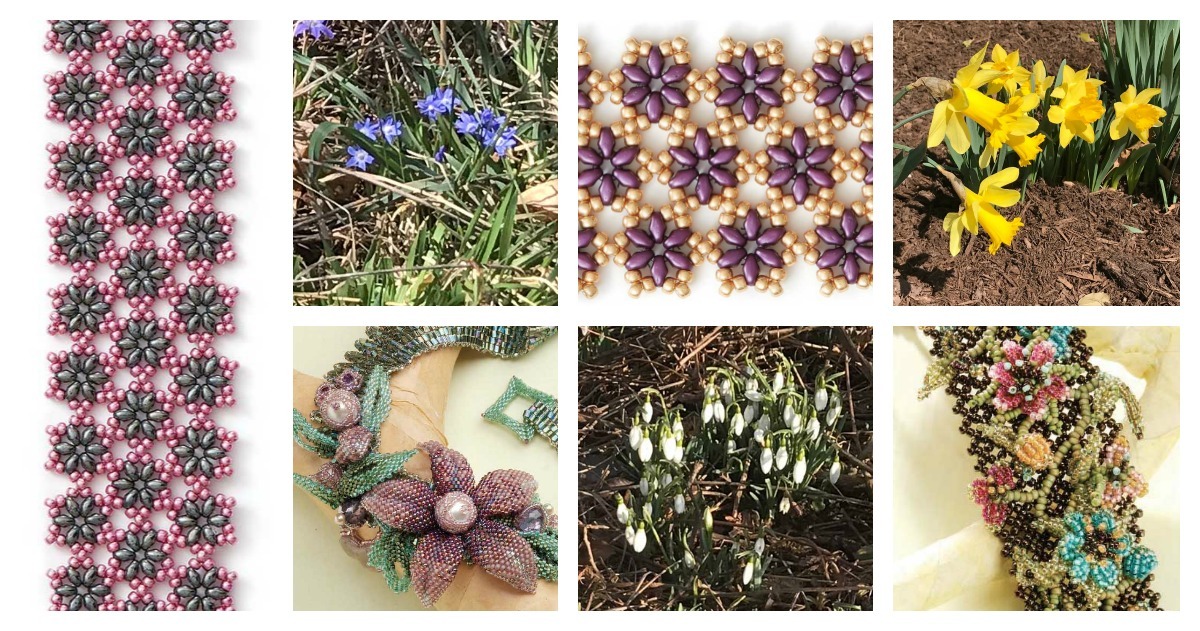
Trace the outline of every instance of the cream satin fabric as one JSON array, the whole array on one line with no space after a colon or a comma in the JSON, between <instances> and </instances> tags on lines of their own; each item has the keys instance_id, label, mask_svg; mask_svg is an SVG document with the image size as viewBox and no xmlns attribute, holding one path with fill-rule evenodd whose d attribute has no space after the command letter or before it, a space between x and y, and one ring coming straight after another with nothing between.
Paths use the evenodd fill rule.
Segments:
<instances>
[{"instance_id":1,"label":"cream satin fabric","mask_svg":"<svg viewBox=\"0 0 1200 631\"><path fill-rule=\"evenodd\" d=\"M915 398L930 361L929 340L915 329L898 327L894 331L894 551L895 559L894 606L895 610L1022 610L1023 602L1014 595L1015 581L1008 573L1009 562L1000 555L1000 542L984 525L977 506L968 498L967 487L976 476L966 449L969 441L958 430L962 418L952 412L952 397L939 390L922 402ZM1087 341L1095 350L1093 361L1106 371L1126 381L1142 403L1146 438L1131 441L1133 462L1150 481L1149 494L1137 502L1145 513L1140 523L1147 533L1144 542L1159 555L1154 586L1162 595L1163 609L1179 609L1179 330L1173 327L1089 327Z\"/></svg>"}]
</instances>

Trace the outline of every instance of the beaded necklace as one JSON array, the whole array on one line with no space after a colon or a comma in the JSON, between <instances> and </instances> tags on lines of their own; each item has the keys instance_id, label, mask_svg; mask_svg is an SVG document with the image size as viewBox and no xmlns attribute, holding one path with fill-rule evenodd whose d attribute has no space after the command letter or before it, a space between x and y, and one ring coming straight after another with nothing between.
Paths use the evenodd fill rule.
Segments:
<instances>
[{"instance_id":1,"label":"beaded necklace","mask_svg":"<svg viewBox=\"0 0 1200 631\"><path fill-rule=\"evenodd\" d=\"M219 481L233 473L229 454L238 434L219 423L218 410L234 404L232 379L238 363L219 353L219 339L234 332L232 309L238 290L217 280L218 266L233 259L233 217L217 209L216 196L235 184L230 164L235 145L214 135L218 125L235 117L229 97L234 78L213 67L214 54L235 47L229 22L213 20L146 21L51 20L44 49L65 60L65 69L46 76L49 119L63 124L68 139L47 145L51 166L46 184L66 201L66 208L49 219L51 262L68 270L71 278L51 291L51 335L68 347L51 354L48 396L68 406L67 420L48 428L52 448L46 467L66 478L66 492L47 501L51 523L48 541L68 552L65 563L49 572L52 610L232 610L235 574L218 563L218 550L236 542L231 518L235 500L219 492Z\"/></svg>"},{"instance_id":2,"label":"beaded necklace","mask_svg":"<svg viewBox=\"0 0 1200 631\"><path fill-rule=\"evenodd\" d=\"M1142 513L1133 502L1147 493L1148 483L1130 462L1130 447L1122 425L1112 417L1118 403L1124 403L1133 437L1142 438L1141 409L1126 384L1091 364L1092 349L1086 344L1084 330L1071 327L931 327L922 330L933 339L933 361L919 395L923 398L942 386L957 400L953 409L964 417L960 431L970 439L969 449L981 477L969 484L970 497L980 506L985 523L1003 542L1002 553L1012 561L1017 594L1031 610L1157 610L1160 596L1150 587L1158 558L1141 542L1145 534L1137 522Z\"/></svg>"},{"instance_id":3,"label":"beaded necklace","mask_svg":"<svg viewBox=\"0 0 1200 631\"><path fill-rule=\"evenodd\" d=\"M412 588L426 608L432 606L452 582L461 562L473 563L522 592L535 592L537 579L557 581L558 541L557 517L536 496L537 482L526 472L508 469L490 472L477 481L463 455L434 441L418 445L432 459L432 482L409 476L402 468L417 450L385 454L375 449L381 427L391 406L389 377L428 352L451 347L468 348L503 358L519 358L557 333L554 327L515 327L445 326L441 327L371 327L316 391L316 408L308 420L293 409L293 439L304 448L330 460L313 476L294 475L294 482L337 511L344 551L383 573L391 589L399 593ZM516 379L484 416L506 426L527 442L535 432L551 438L557 448L557 403ZM521 422L503 415L503 407L519 394L535 401ZM361 539L359 528L374 527L379 534L370 540Z\"/></svg>"}]
</instances>

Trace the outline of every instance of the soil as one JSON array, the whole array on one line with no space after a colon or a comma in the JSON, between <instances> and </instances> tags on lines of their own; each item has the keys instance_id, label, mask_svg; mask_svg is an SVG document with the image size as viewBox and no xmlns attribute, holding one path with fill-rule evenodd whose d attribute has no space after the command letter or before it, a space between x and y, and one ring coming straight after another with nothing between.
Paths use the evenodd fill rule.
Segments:
<instances>
[{"instance_id":1,"label":"soil","mask_svg":"<svg viewBox=\"0 0 1200 631\"><path fill-rule=\"evenodd\" d=\"M944 178L923 168L909 176L893 193L894 223L894 302L900 305L1077 305L1086 294L1105 293L1112 305L1179 305L1179 205L1165 210L1157 200L1116 190L1089 191L1078 185L1050 186L1041 181L1030 185L1021 203L1005 212L1007 216L1022 216L1025 226L1017 235L1011 248L1002 248L995 256L987 253L988 237L982 232L958 257L951 257L941 219L959 204ZM894 23L894 84L897 89L925 75L950 79L978 48L990 42L1020 51L1023 66L1043 58L1052 66L1062 58L1075 68L1089 67L1104 76L1098 43L1082 41L1077 35L1087 32L1098 38L1098 24L1093 21L961 21L957 22L899 21ZM929 118L924 117L895 130L894 141L911 147L925 141ZM934 105L928 94L911 93L893 107L896 122ZM944 146L930 150L935 159L946 161ZM955 51L951 54L937 54L933 51Z\"/></svg>"}]
</instances>

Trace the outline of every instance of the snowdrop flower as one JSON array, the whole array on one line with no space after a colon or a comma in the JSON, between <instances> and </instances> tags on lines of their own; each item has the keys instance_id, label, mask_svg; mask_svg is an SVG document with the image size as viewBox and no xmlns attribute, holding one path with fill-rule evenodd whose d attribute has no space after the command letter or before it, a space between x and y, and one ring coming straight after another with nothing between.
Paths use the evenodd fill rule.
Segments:
<instances>
[{"instance_id":1,"label":"snowdrop flower","mask_svg":"<svg viewBox=\"0 0 1200 631\"><path fill-rule=\"evenodd\" d=\"M783 420L794 433L798 433L800 426L799 421L791 404L790 403L785 406L783 413Z\"/></svg>"},{"instance_id":2,"label":"snowdrop flower","mask_svg":"<svg viewBox=\"0 0 1200 631\"><path fill-rule=\"evenodd\" d=\"M702 421L705 423L709 423L713 419L714 413L714 407L712 403L706 403L703 408L702 413Z\"/></svg>"},{"instance_id":3,"label":"snowdrop flower","mask_svg":"<svg viewBox=\"0 0 1200 631\"><path fill-rule=\"evenodd\" d=\"M777 371L774 376L773 388L773 392L777 394L783 389L784 385L784 377L783 372Z\"/></svg>"},{"instance_id":4,"label":"snowdrop flower","mask_svg":"<svg viewBox=\"0 0 1200 631\"><path fill-rule=\"evenodd\" d=\"M828 410L826 417L826 422L831 427L840 415L842 408L840 397L835 395L835 396Z\"/></svg>"},{"instance_id":5,"label":"snowdrop flower","mask_svg":"<svg viewBox=\"0 0 1200 631\"><path fill-rule=\"evenodd\" d=\"M791 500L787 496L783 496L780 501L779 506L779 511L785 514L790 512L791 504Z\"/></svg>"},{"instance_id":6,"label":"snowdrop flower","mask_svg":"<svg viewBox=\"0 0 1200 631\"><path fill-rule=\"evenodd\" d=\"M649 493L649 488L648 481L644 478L642 478L639 483L639 490L642 495L646 497Z\"/></svg>"},{"instance_id":7,"label":"snowdrop flower","mask_svg":"<svg viewBox=\"0 0 1200 631\"><path fill-rule=\"evenodd\" d=\"M690 569L696 567L696 561L694 556L689 550L685 550L683 559L685 566Z\"/></svg>"},{"instance_id":8,"label":"snowdrop flower","mask_svg":"<svg viewBox=\"0 0 1200 631\"><path fill-rule=\"evenodd\" d=\"M817 411L824 411L828 404L829 397L826 388L822 388L815 394L815 405Z\"/></svg>"},{"instance_id":9,"label":"snowdrop flower","mask_svg":"<svg viewBox=\"0 0 1200 631\"><path fill-rule=\"evenodd\" d=\"M706 531L711 534L713 527L713 518L710 507L705 507L704 516L704 523Z\"/></svg>"},{"instance_id":10,"label":"snowdrop flower","mask_svg":"<svg viewBox=\"0 0 1200 631\"><path fill-rule=\"evenodd\" d=\"M632 449L638 449L641 443L643 435L642 429L640 425L634 424L631 428L629 435L629 442Z\"/></svg>"},{"instance_id":11,"label":"snowdrop flower","mask_svg":"<svg viewBox=\"0 0 1200 631\"><path fill-rule=\"evenodd\" d=\"M793 468L793 481L797 484L801 484L803 481L807 473L807 464L805 455L802 452L796 461Z\"/></svg>"},{"instance_id":12,"label":"snowdrop flower","mask_svg":"<svg viewBox=\"0 0 1200 631\"><path fill-rule=\"evenodd\" d=\"M753 560L747 561L747 563L743 571L742 580L743 585L749 585L754 575L754 565Z\"/></svg>"},{"instance_id":13,"label":"snowdrop flower","mask_svg":"<svg viewBox=\"0 0 1200 631\"><path fill-rule=\"evenodd\" d=\"M682 514L685 509L685 497L681 494L677 494L674 499L674 505L673 507L677 515L678 514Z\"/></svg>"},{"instance_id":14,"label":"snowdrop flower","mask_svg":"<svg viewBox=\"0 0 1200 631\"><path fill-rule=\"evenodd\" d=\"M645 549L647 542L647 537L644 528L639 526L639 527L634 536L633 543L634 551L640 553Z\"/></svg>"},{"instance_id":15,"label":"snowdrop flower","mask_svg":"<svg viewBox=\"0 0 1200 631\"><path fill-rule=\"evenodd\" d=\"M706 400L712 400L716 395L716 391L713 385L710 383L705 390L705 396L704 394Z\"/></svg>"},{"instance_id":16,"label":"snowdrop flower","mask_svg":"<svg viewBox=\"0 0 1200 631\"><path fill-rule=\"evenodd\" d=\"M769 446L765 446L760 455L760 467L763 473L765 474L770 473L773 462L773 456L771 448Z\"/></svg>"},{"instance_id":17,"label":"snowdrop flower","mask_svg":"<svg viewBox=\"0 0 1200 631\"><path fill-rule=\"evenodd\" d=\"M745 419L741 412L739 412L734 415L732 422L732 428L733 434L739 436L743 433L745 426Z\"/></svg>"},{"instance_id":18,"label":"snowdrop flower","mask_svg":"<svg viewBox=\"0 0 1200 631\"><path fill-rule=\"evenodd\" d=\"M642 505L642 513L644 521L649 521L653 519L653 506L649 503L647 503Z\"/></svg>"},{"instance_id":19,"label":"snowdrop flower","mask_svg":"<svg viewBox=\"0 0 1200 631\"><path fill-rule=\"evenodd\" d=\"M653 417L653 408L649 400L648 400L643 403L642 412L643 416L646 423L650 423Z\"/></svg>"},{"instance_id":20,"label":"snowdrop flower","mask_svg":"<svg viewBox=\"0 0 1200 631\"><path fill-rule=\"evenodd\" d=\"M649 461L653 454L653 444L649 437L644 437L638 447L638 455L642 462L646 462Z\"/></svg>"},{"instance_id":21,"label":"snowdrop flower","mask_svg":"<svg viewBox=\"0 0 1200 631\"><path fill-rule=\"evenodd\" d=\"M628 545L633 545L635 537L635 531L631 525L626 527L625 532L625 538Z\"/></svg>"},{"instance_id":22,"label":"snowdrop flower","mask_svg":"<svg viewBox=\"0 0 1200 631\"><path fill-rule=\"evenodd\" d=\"M754 549L756 554L761 556L765 550L765 538L759 537L755 543Z\"/></svg>"},{"instance_id":23,"label":"snowdrop flower","mask_svg":"<svg viewBox=\"0 0 1200 631\"><path fill-rule=\"evenodd\" d=\"M662 487L666 487L670 485L673 481L673 477L670 473L666 473L661 476L660 483Z\"/></svg>"},{"instance_id":24,"label":"snowdrop flower","mask_svg":"<svg viewBox=\"0 0 1200 631\"><path fill-rule=\"evenodd\" d=\"M720 393L724 396L729 396L732 391L732 384L728 378L724 378L720 384Z\"/></svg>"},{"instance_id":25,"label":"snowdrop flower","mask_svg":"<svg viewBox=\"0 0 1200 631\"><path fill-rule=\"evenodd\" d=\"M737 447L735 442L731 439L727 441L726 447L727 449L727 454L733 454Z\"/></svg>"},{"instance_id":26,"label":"snowdrop flower","mask_svg":"<svg viewBox=\"0 0 1200 631\"><path fill-rule=\"evenodd\" d=\"M746 391L745 395L747 399L753 402L758 402L763 400L762 394L756 391Z\"/></svg>"},{"instance_id":27,"label":"snowdrop flower","mask_svg":"<svg viewBox=\"0 0 1200 631\"><path fill-rule=\"evenodd\" d=\"M673 460L677 443L674 434L668 434L663 437L660 447L665 458L669 460Z\"/></svg>"},{"instance_id":28,"label":"snowdrop flower","mask_svg":"<svg viewBox=\"0 0 1200 631\"><path fill-rule=\"evenodd\" d=\"M678 439L682 442L683 426L679 418L676 418L672 425L672 432L676 434Z\"/></svg>"},{"instance_id":29,"label":"snowdrop flower","mask_svg":"<svg viewBox=\"0 0 1200 631\"><path fill-rule=\"evenodd\" d=\"M841 472L842 468L840 461L835 461L830 468L829 475L829 480L832 485L836 485L840 477Z\"/></svg>"},{"instance_id":30,"label":"snowdrop flower","mask_svg":"<svg viewBox=\"0 0 1200 631\"><path fill-rule=\"evenodd\" d=\"M785 468L789 460L786 446L781 446L775 455L775 465L777 469L782 470Z\"/></svg>"},{"instance_id":31,"label":"snowdrop flower","mask_svg":"<svg viewBox=\"0 0 1200 631\"><path fill-rule=\"evenodd\" d=\"M617 502L617 518L620 524L627 524L629 520L629 509L625 504L622 497L618 495Z\"/></svg>"},{"instance_id":32,"label":"snowdrop flower","mask_svg":"<svg viewBox=\"0 0 1200 631\"><path fill-rule=\"evenodd\" d=\"M760 427L755 429L754 434L754 439L758 444L763 445L765 438L765 431Z\"/></svg>"},{"instance_id":33,"label":"snowdrop flower","mask_svg":"<svg viewBox=\"0 0 1200 631\"><path fill-rule=\"evenodd\" d=\"M726 418L726 412L725 407L722 402L718 401L714 404L714 417L719 421L724 422Z\"/></svg>"},{"instance_id":34,"label":"snowdrop flower","mask_svg":"<svg viewBox=\"0 0 1200 631\"><path fill-rule=\"evenodd\" d=\"M761 401L763 397L758 391L758 382L752 377L747 377L745 395L749 400L755 402Z\"/></svg>"},{"instance_id":35,"label":"snowdrop flower","mask_svg":"<svg viewBox=\"0 0 1200 631\"><path fill-rule=\"evenodd\" d=\"M753 423L757 418L758 412L758 408L755 404L751 404L745 407L745 421L748 423Z\"/></svg>"},{"instance_id":36,"label":"snowdrop flower","mask_svg":"<svg viewBox=\"0 0 1200 631\"><path fill-rule=\"evenodd\" d=\"M814 441L818 439L820 435L820 424L816 417L810 417L807 429L810 439Z\"/></svg>"},{"instance_id":37,"label":"snowdrop flower","mask_svg":"<svg viewBox=\"0 0 1200 631\"><path fill-rule=\"evenodd\" d=\"M768 413L764 412L758 423L758 427L765 432L769 432L771 429L771 421L770 417Z\"/></svg>"}]
</instances>

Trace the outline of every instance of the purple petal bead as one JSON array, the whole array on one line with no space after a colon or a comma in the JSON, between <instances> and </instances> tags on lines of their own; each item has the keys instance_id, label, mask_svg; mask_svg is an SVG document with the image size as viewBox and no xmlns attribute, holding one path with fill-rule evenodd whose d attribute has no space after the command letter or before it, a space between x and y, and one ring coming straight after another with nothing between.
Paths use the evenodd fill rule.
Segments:
<instances>
[{"instance_id":1,"label":"purple petal bead","mask_svg":"<svg viewBox=\"0 0 1200 631\"><path fill-rule=\"evenodd\" d=\"M699 176L696 188L696 196L700 203L707 204L711 201L713 194L712 178L709 175Z\"/></svg>"},{"instance_id":2,"label":"purple petal bead","mask_svg":"<svg viewBox=\"0 0 1200 631\"><path fill-rule=\"evenodd\" d=\"M797 204L802 204L809 194L809 186L807 178L797 178L793 184L792 189L793 198Z\"/></svg>"},{"instance_id":3,"label":"purple petal bead","mask_svg":"<svg viewBox=\"0 0 1200 631\"><path fill-rule=\"evenodd\" d=\"M849 91L843 92L841 96L839 109L842 116L848 120L853 117L857 107L855 91L857 92L858 87L857 85L854 92Z\"/></svg>"},{"instance_id":4,"label":"purple petal bead","mask_svg":"<svg viewBox=\"0 0 1200 631\"><path fill-rule=\"evenodd\" d=\"M622 67L622 72L625 77L637 84L648 84L651 80L650 76L644 69L637 65L629 64Z\"/></svg>"},{"instance_id":5,"label":"purple petal bead","mask_svg":"<svg viewBox=\"0 0 1200 631\"><path fill-rule=\"evenodd\" d=\"M820 257L817 262L818 267L822 269L826 269L835 265L841 260L844 255L844 251L839 248L832 248L825 251Z\"/></svg>"},{"instance_id":6,"label":"purple petal bead","mask_svg":"<svg viewBox=\"0 0 1200 631\"><path fill-rule=\"evenodd\" d=\"M705 157L710 155L712 150L712 144L710 135L706 129L699 129L696 133L693 145L698 156Z\"/></svg>"},{"instance_id":7,"label":"purple petal bead","mask_svg":"<svg viewBox=\"0 0 1200 631\"><path fill-rule=\"evenodd\" d=\"M645 86L636 86L626 91L622 98L622 103L625 105L634 105L642 102L650 94L650 90Z\"/></svg>"},{"instance_id":8,"label":"purple petal bead","mask_svg":"<svg viewBox=\"0 0 1200 631\"><path fill-rule=\"evenodd\" d=\"M717 107L726 107L731 106L743 97L744 93L740 86L727 88L718 95L714 102Z\"/></svg>"},{"instance_id":9,"label":"purple petal bead","mask_svg":"<svg viewBox=\"0 0 1200 631\"><path fill-rule=\"evenodd\" d=\"M873 62L866 62L858 67L851 76L853 81L856 83L863 83L873 78Z\"/></svg>"},{"instance_id":10,"label":"purple petal bead","mask_svg":"<svg viewBox=\"0 0 1200 631\"><path fill-rule=\"evenodd\" d=\"M755 77L756 84L761 86L773 83L779 79L783 73L783 68L780 66L770 66L766 68Z\"/></svg>"},{"instance_id":11,"label":"purple petal bead","mask_svg":"<svg viewBox=\"0 0 1200 631\"><path fill-rule=\"evenodd\" d=\"M783 98L773 89L765 86L756 88L754 92L755 96L768 106L775 107L783 106Z\"/></svg>"},{"instance_id":12,"label":"purple petal bead","mask_svg":"<svg viewBox=\"0 0 1200 631\"><path fill-rule=\"evenodd\" d=\"M649 74L655 77L661 77L664 69L664 58L663 54L658 46L652 46L648 56L647 63Z\"/></svg>"},{"instance_id":13,"label":"purple petal bead","mask_svg":"<svg viewBox=\"0 0 1200 631\"><path fill-rule=\"evenodd\" d=\"M855 241L860 244L872 243L873 239L873 223L866 223L859 231L855 238Z\"/></svg>"},{"instance_id":14,"label":"purple petal bead","mask_svg":"<svg viewBox=\"0 0 1200 631\"><path fill-rule=\"evenodd\" d=\"M578 231L578 248L583 248L589 246L594 239L597 231L593 228L588 228L586 229L582 229Z\"/></svg>"},{"instance_id":15,"label":"purple petal bead","mask_svg":"<svg viewBox=\"0 0 1200 631\"><path fill-rule=\"evenodd\" d=\"M709 177L718 184L724 187L736 187L738 184L737 177L724 168L713 168L709 173Z\"/></svg>"},{"instance_id":16,"label":"purple petal bead","mask_svg":"<svg viewBox=\"0 0 1200 631\"><path fill-rule=\"evenodd\" d=\"M862 100L869 103L873 102L873 86L866 84L859 84L854 86L854 93Z\"/></svg>"},{"instance_id":17,"label":"purple petal bead","mask_svg":"<svg viewBox=\"0 0 1200 631\"><path fill-rule=\"evenodd\" d=\"M610 175L605 175L600 178L599 192L602 203L606 205L611 205L616 196L616 183L614 178Z\"/></svg>"},{"instance_id":18,"label":"purple petal bead","mask_svg":"<svg viewBox=\"0 0 1200 631\"><path fill-rule=\"evenodd\" d=\"M835 187L836 182L828 172L820 169L810 168L807 172L808 179L818 186L827 189Z\"/></svg>"},{"instance_id":19,"label":"purple petal bead","mask_svg":"<svg viewBox=\"0 0 1200 631\"><path fill-rule=\"evenodd\" d=\"M691 71L691 64L677 64L666 70L663 74L661 78L662 83L669 84L678 82L686 78Z\"/></svg>"},{"instance_id":20,"label":"purple petal bead","mask_svg":"<svg viewBox=\"0 0 1200 631\"><path fill-rule=\"evenodd\" d=\"M595 271L598 267L597 263L592 255L584 252L578 252L578 268L585 271Z\"/></svg>"},{"instance_id":21,"label":"purple petal bead","mask_svg":"<svg viewBox=\"0 0 1200 631\"><path fill-rule=\"evenodd\" d=\"M767 181L767 186L772 187L778 187L782 186L793 179L795 176L795 170L790 167L783 167L771 173Z\"/></svg>"},{"instance_id":22,"label":"purple petal bead","mask_svg":"<svg viewBox=\"0 0 1200 631\"><path fill-rule=\"evenodd\" d=\"M635 270L644 268L654 256L653 250L642 250L631 255L627 260L625 264L626 269L631 270Z\"/></svg>"},{"instance_id":23,"label":"purple petal bead","mask_svg":"<svg viewBox=\"0 0 1200 631\"><path fill-rule=\"evenodd\" d=\"M671 188L683 188L690 185L695 181L697 174L696 168L687 168L675 173L669 181L668 184Z\"/></svg>"},{"instance_id":24,"label":"purple petal bead","mask_svg":"<svg viewBox=\"0 0 1200 631\"><path fill-rule=\"evenodd\" d=\"M600 169L587 169L581 171L578 176L578 183L579 187L588 188L592 186L601 178L602 172Z\"/></svg>"},{"instance_id":25,"label":"purple petal bead","mask_svg":"<svg viewBox=\"0 0 1200 631\"><path fill-rule=\"evenodd\" d=\"M824 146L815 148L811 153L809 153L805 161L810 166L820 164L830 159L835 152L835 148L832 146Z\"/></svg>"},{"instance_id":26,"label":"purple petal bead","mask_svg":"<svg viewBox=\"0 0 1200 631\"><path fill-rule=\"evenodd\" d=\"M745 280L749 284L754 284L758 277L759 273L759 268L758 259L755 257L747 257L743 264L743 271Z\"/></svg>"},{"instance_id":27,"label":"purple petal bead","mask_svg":"<svg viewBox=\"0 0 1200 631\"><path fill-rule=\"evenodd\" d=\"M697 165L698 161L696 154L689 150L681 147L672 147L668 149L669 155L678 163L688 167L693 167Z\"/></svg>"},{"instance_id":28,"label":"purple petal bead","mask_svg":"<svg viewBox=\"0 0 1200 631\"><path fill-rule=\"evenodd\" d=\"M668 265L666 259L662 256L657 256L653 258L650 268L652 278L656 286L661 287L664 283L668 274Z\"/></svg>"},{"instance_id":29,"label":"purple petal bead","mask_svg":"<svg viewBox=\"0 0 1200 631\"><path fill-rule=\"evenodd\" d=\"M720 64L717 68L718 74L726 81L732 84L740 85L745 81L745 77L742 72L733 66L728 64Z\"/></svg>"},{"instance_id":30,"label":"purple petal bead","mask_svg":"<svg viewBox=\"0 0 1200 631\"><path fill-rule=\"evenodd\" d=\"M774 268L779 269L783 268L785 263L781 255L772 249L766 248L761 248L755 251L756 258L767 268L770 269Z\"/></svg>"},{"instance_id":31,"label":"purple petal bead","mask_svg":"<svg viewBox=\"0 0 1200 631\"><path fill-rule=\"evenodd\" d=\"M840 85L833 85L825 88L820 91L814 100L814 104L818 106L827 106L835 101L842 94L842 89Z\"/></svg>"},{"instance_id":32,"label":"purple petal bead","mask_svg":"<svg viewBox=\"0 0 1200 631\"><path fill-rule=\"evenodd\" d=\"M747 214L744 224L744 232L747 238L751 240L756 240L760 232L762 224L762 219L758 212L751 210Z\"/></svg>"},{"instance_id":33,"label":"purple petal bead","mask_svg":"<svg viewBox=\"0 0 1200 631\"><path fill-rule=\"evenodd\" d=\"M759 247L774 245L782 239L786 232L785 228L781 226L774 226L766 230L760 235L756 241Z\"/></svg>"},{"instance_id":34,"label":"purple petal bead","mask_svg":"<svg viewBox=\"0 0 1200 631\"><path fill-rule=\"evenodd\" d=\"M628 188L636 188L640 185L640 181L637 176L637 175L630 171L623 169L616 169L612 174L621 184Z\"/></svg>"},{"instance_id":35,"label":"purple petal bead","mask_svg":"<svg viewBox=\"0 0 1200 631\"><path fill-rule=\"evenodd\" d=\"M842 77L852 75L854 68L855 54L852 46L844 46L841 51L839 57L839 64Z\"/></svg>"},{"instance_id":36,"label":"purple petal bead","mask_svg":"<svg viewBox=\"0 0 1200 631\"><path fill-rule=\"evenodd\" d=\"M732 226L726 226L722 225L717 228L717 231L724 241L734 246L743 246L747 243L744 235Z\"/></svg>"},{"instance_id":37,"label":"purple petal bead","mask_svg":"<svg viewBox=\"0 0 1200 631\"><path fill-rule=\"evenodd\" d=\"M664 247L669 248L675 248L687 243L690 238L691 238L692 232L689 228L676 228L667 236L663 243Z\"/></svg>"},{"instance_id":38,"label":"purple petal bead","mask_svg":"<svg viewBox=\"0 0 1200 631\"><path fill-rule=\"evenodd\" d=\"M662 215L657 212L650 217L649 226L649 234L655 243L661 243L665 238L666 223Z\"/></svg>"},{"instance_id":39,"label":"purple petal bead","mask_svg":"<svg viewBox=\"0 0 1200 631\"><path fill-rule=\"evenodd\" d=\"M622 167L626 166L634 162L639 152L639 148L635 146L627 146L616 152L613 156L610 161L612 165Z\"/></svg>"},{"instance_id":40,"label":"purple petal bead","mask_svg":"<svg viewBox=\"0 0 1200 631\"><path fill-rule=\"evenodd\" d=\"M828 226L817 226L815 231L822 241L828 244L838 246L842 245L844 242L844 236L834 229Z\"/></svg>"},{"instance_id":41,"label":"purple petal bead","mask_svg":"<svg viewBox=\"0 0 1200 631\"><path fill-rule=\"evenodd\" d=\"M616 141L614 133L611 129L605 128L600 131L598 144L601 156L606 157L611 157L614 153Z\"/></svg>"},{"instance_id":42,"label":"purple petal bead","mask_svg":"<svg viewBox=\"0 0 1200 631\"><path fill-rule=\"evenodd\" d=\"M873 264L873 247L869 245L858 247L855 251L855 255L864 262L868 264Z\"/></svg>"},{"instance_id":43,"label":"purple petal bead","mask_svg":"<svg viewBox=\"0 0 1200 631\"><path fill-rule=\"evenodd\" d=\"M841 226L843 235L848 239L853 238L853 236L857 234L858 226L857 217L851 212L845 212L841 218Z\"/></svg>"},{"instance_id":44,"label":"purple petal bead","mask_svg":"<svg viewBox=\"0 0 1200 631\"><path fill-rule=\"evenodd\" d=\"M730 268L738 264L744 259L746 258L746 251L738 246L724 252L717 261L719 267L724 268Z\"/></svg>"},{"instance_id":45,"label":"purple petal bead","mask_svg":"<svg viewBox=\"0 0 1200 631\"><path fill-rule=\"evenodd\" d=\"M758 65L759 59L757 54L752 47L747 49L743 58L742 62L743 69L746 75L752 77L756 75L758 71Z\"/></svg>"},{"instance_id":46,"label":"purple petal bead","mask_svg":"<svg viewBox=\"0 0 1200 631\"><path fill-rule=\"evenodd\" d=\"M693 266L690 258L686 255L675 250L665 250L664 255L670 263L678 269L685 270L691 270Z\"/></svg>"},{"instance_id":47,"label":"purple petal bead","mask_svg":"<svg viewBox=\"0 0 1200 631\"><path fill-rule=\"evenodd\" d=\"M795 155L790 151L781 147L769 146L766 151L769 157L778 164L783 165L792 165L795 161Z\"/></svg>"},{"instance_id":48,"label":"purple petal bead","mask_svg":"<svg viewBox=\"0 0 1200 631\"><path fill-rule=\"evenodd\" d=\"M662 97L667 102L676 107L686 107L688 104L688 100L684 92L681 90L672 86L664 86L661 91Z\"/></svg>"},{"instance_id":49,"label":"purple petal bead","mask_svg":"<svg viewBox=\"0 0 1200 631\"><path fill-rule=\"evenodd\" d=\"M853 284L859 279L859 268L856 256L850 255L845 258L843 265L843 271L846 281Z\"/></svg>"},{"instance_id":50,"label":"purple petal bead","mask_svg":"<svg viewBox=\"0 0 1200 631\"><path fill-rule=\"evenodd\" d=\"M639 228L630 228L625 231L626 236L629 240L629 241L642 248L652 248L654 245L654 241L648 233Z\"/></svg>"},{"instance_id":51,"label":"purple petal bead","mask_svg":"<svg viewBox=\"0 0 1200 631\"><path fill-rule=\"evenodd\" d=\"M806 133L801 130L797 130L793 134L791 141L792 150L797 159L804 156L808 150L809 140Z\"/></svg>"},{"instance_id":52,"label":"purple petal bead","mask_svg":"<svg viewBox=\"0 0 1200 631\"><path fill-rule=\"evenodd\" d=\"M742 104L742 114L749 123L753 123L757 121L761 112L758 98L752 95L746 95Z\"/></svg>"},{"instance_id":53,"label":"purple petal bead","mask_svg":"<svg viewBox=\"0 0 1200 631\"><path fill-rule=\"evenodd\" d=\"M590 147L580 147L578 151L578 158L581 163L591 166L600 166L603 162L603 158L600 154Z\"/></svg>"},{"instance_id":54,"label":"purple petal bead","mask_svg":"<svg viewBox=\"0 0 1200 631\"><path fill-rule=\"evenodd\" d=\"M648 98L646 104L646 115L650 122L655 123L659 122L665 112L665 108L662 95L658 93L653 93Z\"/></svg>"},{"instance_id":55,"label":"purple petal bead","mask_svg":"<svg viewBox=\"0 0 1200 631\"><path fill-rule=\"evenodd\" d=\"M842 77L835 68L827 64L815 64L812 69L816 75L823 80L832 83L840 83Z\"/></svg>"},{"instance_id":56,"label":"purple petal bead","mask_svg":"<svg viewBox=\"0 0 1200 631\"><path fill-rule=\"evenodd\" d=\"M725 165L733 161L739 153L739 148L735 147L721 147L716 150L709 159L709 162L714 165Z\"/></svg>"}]
</instances>

